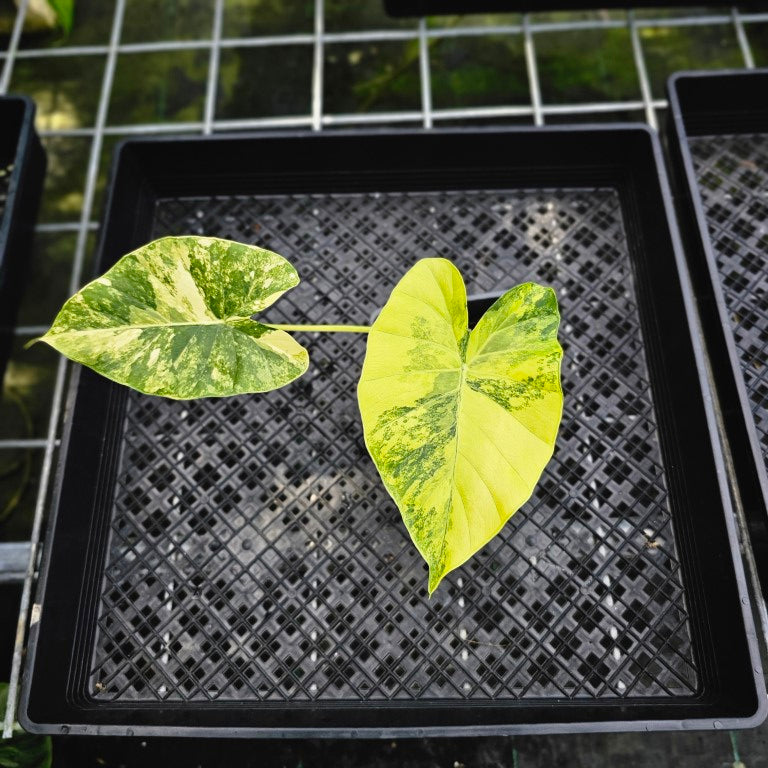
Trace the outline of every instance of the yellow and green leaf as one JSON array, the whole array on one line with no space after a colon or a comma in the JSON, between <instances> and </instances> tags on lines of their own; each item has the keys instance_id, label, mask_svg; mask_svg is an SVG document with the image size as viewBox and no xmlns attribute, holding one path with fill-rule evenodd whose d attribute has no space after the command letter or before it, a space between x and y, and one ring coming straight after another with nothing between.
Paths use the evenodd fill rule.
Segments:
<instances>
[{"instance_id":1,"label":"yellow and green leaf","mask_svg":"<svg viewBox=\"0 0 768 768\"><path fill-rule=\"evenodd\" d=\"M41 339L71 359L93 368L98 373L147 394L186 399L269 391L288 384L308 369L308 352L287 333L252 320L251 316L275 302L283 293L300 283L297 272L286 259L268 250L216 238L185 236L158 239L122 257L108 272L87 285L65 303L48 332Z\"/></svg>"},{"instance_id":2,"label":"yellow and green leaf","mask_svg":"<svg viewBox=\"0 0 768 768\"><path fill-rule=\"evenodd\" d=\"M468 326L466 290L460 273L448 260L422 259L402 277L370 330L358 394L366 444L385 485L398 506L411 537L429 566L429 594L435 590L442 578L486 545L531 495L552 454L561 417L563 397L560 382L562 351L557 339L559 314L554 290L531 283L519 285L498 298L470 333Z\"/></svg>"}]
</instances>

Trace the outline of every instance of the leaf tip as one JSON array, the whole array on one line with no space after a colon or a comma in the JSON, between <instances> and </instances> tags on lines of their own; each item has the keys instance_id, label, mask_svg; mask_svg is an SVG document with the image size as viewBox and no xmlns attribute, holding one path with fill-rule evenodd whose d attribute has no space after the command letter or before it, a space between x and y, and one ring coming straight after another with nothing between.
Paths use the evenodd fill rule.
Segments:
<instances>
[{"instance_id":1,"label":"leaf tip","mask_svg":"<svg viewBox=\"0 0 768 768\"><path fill-rule=\"evenodd\" d=\"M430 600L445 575L445 572L440 572L431 566L429 570L428 591L428 595Z\"/></svg>"}]
</instances>

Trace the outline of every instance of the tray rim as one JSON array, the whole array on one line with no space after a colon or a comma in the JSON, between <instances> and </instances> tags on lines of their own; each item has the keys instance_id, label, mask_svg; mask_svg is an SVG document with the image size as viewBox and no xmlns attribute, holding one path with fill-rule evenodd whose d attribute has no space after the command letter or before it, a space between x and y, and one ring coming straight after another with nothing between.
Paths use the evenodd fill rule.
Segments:
<instances>
[{"instance_id":1,"label":"tray rim","mask_svg":"<svg viewBox=\"0 0 768 768\"><path fill-rule=\"evenodd\" d=\"M25 95L9 94L0 96L0 110L5 104L16 102L22 105L22 115L14 151L14 168L12 172L5 206L0 221L0 262L5 254L11 220L16 213L17 208L21 203L22 197L20 193L21 179L26 171L26 163L31 150L32 141L30 140L34 131L34 120L36 109L35 105L31 98Z\"/></svg>"},{"instance_id":2,"label":"tray rim","mask_svg":"<svg viewBox=\"0 0 768 768\"><path fill-rule=\"evenodd\" d=\"M14 167L10 177L5 204L0 217L0 301L7 302L11 310L7 313L9 324L0 329L4 333L10 333L14 327L21 293L18 288L27 264L17 266L14 274L13 260L25 257L29 261L30 253L14 256L10 251L29 236L30 242L34 222L36 218L43 185L46 166L46 158L35 125L36 105L30 97L20 94L10 93L0 96L0 113L10 104L20 104L22 112L13 153ZM0 350L0 386L10 351L10 337Z\"/></svg>"},{"instance_id":3,"label":"tray rim","mask_svg":"<svg viewBox=\"0 0 768 768\"><path fill-rule=\"evenodd\" d=\"M707 345L717 345L720 355L724 352L730 365L728 383L735 387L738 401L739 424L724 424L725 431L738 430L749 446L749 467L743 467L757 482L757 493L761 496L763 504L761 525L768 526L768 471L758 435L734 334L721 282L703 203L690 150L689 139L709 135L727 135L723 130L710 133L689 133L685 126L686 114L681 103L678 84L690 80L725 79L735 77L746 79L752 78L768 80L768 67L749 70L739 69L715 70L688 70L675 73L667 81L671 123L677 152L674 158L683 181L686 198L692 209L695 248L702 257L706 269L707 287L715 303L715 310L722 332L721 341L707 335ZM728 135L749 134L755 131L733 131ZM712 372L716 380L723 374ZM738 484L743 488L743 474ZM753 494L755 489L748 489Z\"/></svg>"},{"instance_id":4,"label":"tray rim","mask_svg":"<svg viewBox=\"0 0 768 768\"><path fill-rule=\"evenodd\" d=\"M74 723L64 726L70 734L319 738L370 737L381 738L465 736L739 728L754 727L763 721L768 713L768 707L745 576L739 552L724 463L719 441L701 340L694 330L697 326L692 288L683 253L658 137L655 131L641 123L560 125L544 127L500 127L424 129L333 130L320 134L304 130L230 134L210 136L145 137L123 140L117 147L112 164L109 195L103 220L108 223L119 207L115 182L116 176L132 146L182 142L191 148L243 140L256 141L262 138L291 139L326 136L358 138L362 136L423 136L477 134L503 134L510 137L523 134L554 135L582 132L588 134L642 134L648 141L658 177L660 200L666 214L670 241L680 285L692 353L699 382L706 421L728 542L723 547L723 554L730 553L735 585L740 598L740 609L758 709L748 716L722 717L713 721L713 716L677 719L611 720L564 722L404 727L348 727L328 726L295 728L198 726ZM34 722L27 713L36 657L39 625L39 621L30 628L19 719L25 729L38 733L61 733L61 726ZM67 404L67 416L46 540L50 543L58 512L57 498L60 491L73 422L72 413L81 377L79 367L71 378ZM659 704L673 709L701 699L701 695L666 699L650 697L622 700L631 706ZM51 547L46 547L41 565L36 603L43 604L51 557ZM589 706L614 710L623 707L618 701L562 699L563 703L576 707ZM558 698L503 703L524 708L533 705L551 707ZM108 226L101 230L96 269L107 246ZM368 703L373 707L414 703L379 700ZM236 708L240 702L218 702L218 709ZM141 703L116 704L115 709L126 708L141 709ZM183 705L182 701L175 704L161 703L168 711ZM290 706L312 706L313 702L288 702ZM322 708L333 709L333 702L322 702ZM452 700L447 705L455 706L461 702Z\"/></svg>"}]
</instances>

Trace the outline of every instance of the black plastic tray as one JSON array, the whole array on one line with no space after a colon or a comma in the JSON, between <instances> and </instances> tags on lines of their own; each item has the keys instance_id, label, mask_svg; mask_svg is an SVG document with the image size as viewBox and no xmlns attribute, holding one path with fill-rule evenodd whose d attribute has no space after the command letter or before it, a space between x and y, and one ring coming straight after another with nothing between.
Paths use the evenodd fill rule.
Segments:
<instances>
[{"instance_id":1,"label":"black plastic tray","mask_svg":"<svg viewBox=\"0 0 768 768\"><path fill-rule=\"evenodd\" d=\"M723 411L723 419L763 589L768 593L768 410L768 97L768 70L757 71L678 73L668 83L670 102L670 148L680 173L682 198L688 212L691 265L706 339Z\"/></svg>"},{"instance_id":2,"label":"black plastic tray","mask_svg":"<svg viewBox=\"0 0 768 768\"><path fill-rule=\"evenodd\" d=\"M45 172L45 156L34 126L34 103L27 98L16 96L0 97L0 387L11 345L12 337L24 279L29 261L32 236Z\"/></svg>"},{"instance_id":3,"label":"black plastic tray","mask_svg":"<svg viewBox=\"0 0 768 768\"><path fill-rule=\"evenodd\" d=\"M387 13L395 17L408 17L499 12L537 12L594 9L596 4L589 0L384 0L384 6ZM669 6L671 4L662 0L602 0L596 5L603 9L607 9ZM673 7L701 6L701 0L674 0ZM740 4L742 8L754 3L748 1Z\"/></svg>"},{"instance_id":4,"label":"black plastic tray","mask_svg":"<svg viewBox=\"0 0 768 768\"><path fill-rule=\"evenodd\" d=\"M443 254L459 265L473 295L535 279L557 288L563 316L565 412L556 453L533 498L478 557L450 575L431 600L426 597L426 569L365 452L355 395L366 339L353 333L308 335L312 369L298 383L266 395L215 401L176 402L136 395L83 369L75 381L41 576L40 619L32 626L20 719L33 732L254 736L395 736L751 726L765 717L765 691L707 387L701 380L701 350L688 329L692 303L655 136L643 127L569 128L238 137L135 142L122 146L114 177L98 268L104 270L123 252L164 233L202 233L259 242L294 261L304 281L268 312L273 322L365 322L416 258Z\"/></svg>"}]
</instances>

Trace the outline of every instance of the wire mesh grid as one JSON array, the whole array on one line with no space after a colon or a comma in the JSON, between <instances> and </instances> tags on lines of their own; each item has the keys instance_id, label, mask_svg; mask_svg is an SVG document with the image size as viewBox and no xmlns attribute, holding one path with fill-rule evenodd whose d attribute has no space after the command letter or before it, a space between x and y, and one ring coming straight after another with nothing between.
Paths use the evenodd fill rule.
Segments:
<instances>
[{"instance_id":1,"label":"wire mesh grid","mask_svg":"<svg viewBox=\"0 0 768 768\"><path fill-rule=\"evenodd\" d=\"M322 128L401 124L430 126L477 120L525 120L540 125L552 120L621 118L636 110L654 128L666 102L653 93L642 31L659 27L729 27L735 36L744 67L756 66L749 32L768 22L767 12L746 13L734 7L710 12L683 12L658 18L651 12L641 15L632 11L574 20L525 15L507 23L476 24L462 18L454 25L436 25L423 18L404 28L328 32L324 0L315 0L313 29L297 34L270 34L236 38L224 36L225 0L212 0L210 35L200 40L123 41L128 0L115 0L107 44L66 46L55 48L25 48L21 38L30 0L22 0L5 50L0 50L0 95L13 88L15 68L22 62L49 57L103 61L98 91L94 96L94 120L89 127L46 127L40 133L50 140L81 138L88 141L79 215L63 221L41 221L37 234L74 238L68 284L70 294L79 287L95 230L100 158L113 137L186 132L209 134L216 131L267 128ZM551 101L541 87L539 45L548 33L625 29L641 98L576 103ZM207 60L201 120L112 125L107 121L119 55L163 53L177 51L197 52ZM381 43L414 42L419 46L417 64L421 104L411 109L351 112L335 111L324 97L329 76L326 46L354 43ZM434 63L434 42L442 40L505 36L521 40L528 92L522 102L452 107L436 107L434 82L440 67ZM216 117L221 57L233 48L280 52L286 46L305 50L311 65L311 98L304 114L274 114L229 118ZM30 539L30 558L23 587L3 735L10 736L22 655L24 631L27 626L43 518L59 436L67 369L63 360L58 362L46 409L46 427L44 437L16 437L0 440L0 449L34 449L39 456L35 509ZM37 325L20 325L16 331L21 340L45 330Z\"/></svg>"}]
</instances>

